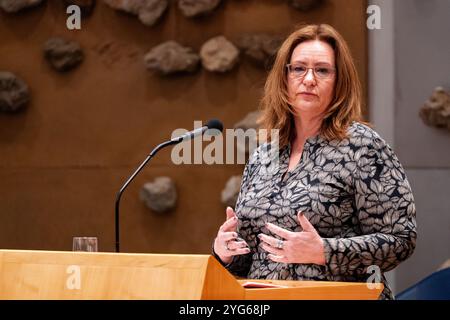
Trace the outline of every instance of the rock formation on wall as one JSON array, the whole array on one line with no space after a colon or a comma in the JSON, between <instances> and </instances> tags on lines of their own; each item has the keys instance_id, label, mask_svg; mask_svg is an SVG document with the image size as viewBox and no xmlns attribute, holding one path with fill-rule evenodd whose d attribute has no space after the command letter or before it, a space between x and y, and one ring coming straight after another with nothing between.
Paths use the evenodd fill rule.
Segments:
<instances>
[{"instance_id":1,"label":"rock formation on wall","mask_svg":"<svg viewBox=\"0 0 450 320\"><path fill-rule=\"evenodd\" d=\"M169 211L176 206L177 198L177 193L176 189L175 184L171 178L167 177L157 177L153 182L145 183L140 192L140 199L145 202L146 206L152 210L156 212L161 213Z\"/></svg>"},{"instance_id":2,"label":"rock formation on wall","mask_svg":"<svg viewBox=\"0 0 450 320\"><path fill-rule=\"evenodd\" d=\"M209 71L216 72L225 72L230 70L237 64L239 56L239 50L229 41L223 36L218 36L208 40L208 41L203 44L200 51L200 55L202 62L203 67Z\"/></svg>"},{"instance_id":3,"label":"rock formation on wall","mask_svg":"<svg viewBox=\"0 0 450 320\"><path fill-rule=\"evenodd\" d=\"M10 72L6 71L0 71L0 111L3 112L12 113L17 112L25 108L30 99L30 95L28 87L26 83L21 79L14 74Z\"/></svg>"},{"instance_id":4,"label":"rock formation on wall","mask_svg":"<svg viewBox=\"0 0 450 320\"><path fill-rule=\"evenodd\" d=\"M42 1L43 0L0 0L0 8L9 13L14 13L22 10L25 9L39 5Z\"/></svg>"},{"instance_id":5,"label":"rock formation on wall","mask_svg":"<svg viewBox=\"0 0 450 320\"><path fill-rule=\"evenodd\" d=\"M238 42L238 46L242 49L245 56L259 67L270 68L273 63L278 50L283 40L281 36L275 36L262 33L257 34L248 34L244 35L240 38Z\"/></svg>"},{"instance_id":6,"label":"rock formation on wall","mask_svg":"<svg viewBox=\"0 0 450 320\"><path fill-rule=\"evenodd\" d=\"M258 127L257 120L260 115L260 111L254 111L249 113L241 120L234 125L234 129L241 129L245 131L249 129L255 129L255 135L248 135L249 139L251 139L247 145L246 140L248 139L242 140L244 139L237 139L237 152L244 154L246 158L250 155L248 154L254 150L249 150L249 146L254 145L256 148L258 141L258 130L257 132Z\"/></svg>"},{"instance_id":7,"label":"rock formation on wall","mask_svg":"<svg viewBox=\"0 0 450 320\"><path fill-rule=\"evenodd\" d=\"M76 5L81 9L82 15L83 17L91 14L95 6L96 2L96 0L64 0L65 5L68 6L72 5Z\"/></svg>"},{"instance_id":8,"label":"rock formation on wall","mask_svg":"<svg viewBox=\"0 0 450 320\"><path fill-rule=\"evenodd\" d=\"M194 52L192 48L185 47L174 41L168 41L153 48L145 55L144 60L147 69L155 71L162 75L167 75L182 72L193 72L197 70L201 58Z\"/></svg>"},{"instance_id":9,"label":"rock formation on wall","mask_svg":"<svg viewBox=\"0 0 450 320\"><path fill-rule=\"evenodd\" d=\"M220 4L221 0L178 0L178 6L184 16L189 17L196 17L206 15L210 13Z\"/></svg>"},{"instance_id":10,"label":"rock formation on wall","mask_svg":"<svg viewBox=\"0 0 450 320\"><path fill-rule=\"evenodd\" d=\"M419 114L426 125L442 128L446 128L450 131L450 93L441 87L437 87L433 92L430 98L426 101Z\"/></svg>"},{"instance_id":11,"label":"rock formation on wall","mask_svg":"<svg viewBox=\"0 0 450 320\"><path fill-rule=\"evenodd\" d=\"M84 55L82 50L80 46L77 42L68 40L58 37L54 37L47 40L44 46L44 56L46 59L55 70L62 72L72 69L77 66L83 61Z\"/></svg>"},{"instance_id":12,"label":"rock formation on wall","mask_svg":"<svg viewBox=\"0 0 450 320\"><path fill-rule=\"evenodd\" d=\"M245 116L245 117L234 125L234 128L237 129L239 128L244 130L251 129L257 129L258 127L257 120L260 116L260 112L258 111L254 111L249 113Z\"/></svg>"},{"instance_id":13,"label":"rock formation on wall","mask_svg":"<svg viewBox=\"0 0 450 320\"><path fill-rule=\"evenodd\" d=\"M111 7L115 9L124 11L131 14L137 15L140 21L144 24L148 26L152 26L156 24L162 16L167 9L169 5L169 0L102 0Z\"/></svg>"},{"instance_id":14,"label":"rock formation on wall","mask_svg":"<svg viewBox=\"0 0 450 320\"><path fill-rule=\"evenodd\" d=\"M235 175L237 176L232 176L227 182L225 187L222 191L221 196L221 200L224 205L234 208L239 194L242 177L241 175Z\"/></svg>"}]
</instances>

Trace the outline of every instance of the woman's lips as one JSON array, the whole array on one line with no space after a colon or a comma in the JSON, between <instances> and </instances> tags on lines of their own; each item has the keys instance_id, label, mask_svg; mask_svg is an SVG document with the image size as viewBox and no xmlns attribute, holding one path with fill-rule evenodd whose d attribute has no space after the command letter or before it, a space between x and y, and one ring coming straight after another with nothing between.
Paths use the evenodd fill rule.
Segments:
<instances>
[{"instance_id":1,"label":"woman's lips","mask_svg":"<svg viewBox=\"0 0 450 320\"><path fill-rule=\"evenodd\" d=\"M317 98L317 95L312 93L306 92L301 92L299 95L304 98L306 99L310 99Z\"/></svg>"}]
</instances>

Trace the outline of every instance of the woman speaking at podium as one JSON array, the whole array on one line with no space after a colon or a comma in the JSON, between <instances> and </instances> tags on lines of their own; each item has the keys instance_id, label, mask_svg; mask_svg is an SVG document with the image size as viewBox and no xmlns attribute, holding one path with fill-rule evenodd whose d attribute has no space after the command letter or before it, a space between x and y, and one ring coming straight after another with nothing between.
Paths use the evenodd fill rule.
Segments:
<instances>
[{"instance_id":1,"label":"woman speaking at podium","mask_svg":"<svg viewBox=\"0 0 450 320\"><path fill-rule=\"evenodd\" d=\"M384 285L380 299L392 299L393 295L383 273L392 269L413 254L416 238L415 204L411 189L403 168L390 146L362 119L360 82L348 46L340 34L331 25L307 25L291 34L280 47L273 67L266 81L262 103L261 129L278 129L277 166L272 170L268 170L266 161L275 140L271 139L254 151L246 165L235 210L226 208L227 220L219 229L213 248L213 254L233 274L250 279L317 280L366 282L375 271Z\"/></svg>"}]
</instances>

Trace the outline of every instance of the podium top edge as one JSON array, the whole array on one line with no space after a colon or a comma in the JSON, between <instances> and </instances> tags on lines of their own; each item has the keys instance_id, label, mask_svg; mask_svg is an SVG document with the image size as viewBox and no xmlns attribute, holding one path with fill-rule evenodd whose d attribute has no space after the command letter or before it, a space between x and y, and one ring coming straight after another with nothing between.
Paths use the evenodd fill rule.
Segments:
<instances>
[{"instance_id":1,"label":"podium top edge","mask_svg":"<svg viewBox=\"0 0 450 320\"><path fill-rule=\"evenodd\" d=\"M184 253L180 254L166 253L139 253L119 252L121 253L113 252L95 252L73 251L63 251L41 250L33 250L11 249L0 249L0 253L16 253L21 254L19 253L50 254L70 254L93 255L106 255L113 256L111 255L130 256L154 256L177 257L199 257L203 258L210 257L212 256L209 254L194 254Z\"/></svg>"}]
</instances>

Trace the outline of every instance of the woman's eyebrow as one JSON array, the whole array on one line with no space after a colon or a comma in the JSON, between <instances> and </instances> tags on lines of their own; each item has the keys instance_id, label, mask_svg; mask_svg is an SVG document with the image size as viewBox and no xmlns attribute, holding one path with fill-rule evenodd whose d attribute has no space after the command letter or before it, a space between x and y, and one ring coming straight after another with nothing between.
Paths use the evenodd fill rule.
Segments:
<instances>
[{"instance_id":1,"label":"woman's eyebrow","mask_svg":"<svg viewBox=\"0 0 450 320\"><path fill-rule=\"evenodd\" d=\"M320 65L324 65L331 66L333 65L329 62L325 61L318 61L314 63L314 66ZM292 64L298 64L307 65L308 63L306 61L302 60L296 60L291 63Z\"/></svg>"}]
</instances>

